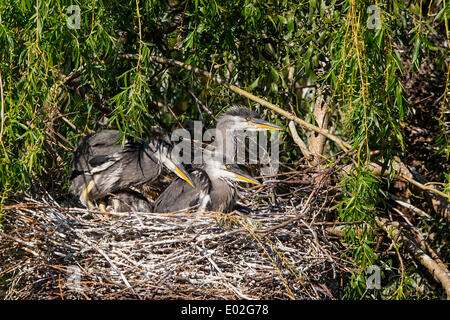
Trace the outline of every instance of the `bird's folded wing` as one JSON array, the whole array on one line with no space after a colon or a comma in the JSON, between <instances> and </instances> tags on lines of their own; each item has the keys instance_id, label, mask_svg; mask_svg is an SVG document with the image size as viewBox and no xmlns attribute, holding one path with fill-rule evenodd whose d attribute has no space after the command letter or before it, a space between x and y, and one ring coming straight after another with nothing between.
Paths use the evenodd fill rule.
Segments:
<instances>
[{"instance_id":1,"label":"bird's folded wing","mask_svg":"<svg viewBox=\"0 0 450 320\"><path fill-rule=\"evenodd\" d=\"M155 201L154 208L155 212L173 212L190 208L203 204L205 196L209 194L211 186L208 176L202 169L195 169L189 173L196 186L195 189L183 180L178 178L171 183Z\"/></svg>"},{"instance_id":2,"label":"bird's folded wing","mask_svg":"<svg viewBox=\"0 0 450 320\"><path fill-rule=\"evenodd\" d=\"M92 174L104 171L113 165L120 160L120 158L118 154L115 154L111 155L97 155L88 160L89 166L85 172Z\"/></svg>"}]
</instances>

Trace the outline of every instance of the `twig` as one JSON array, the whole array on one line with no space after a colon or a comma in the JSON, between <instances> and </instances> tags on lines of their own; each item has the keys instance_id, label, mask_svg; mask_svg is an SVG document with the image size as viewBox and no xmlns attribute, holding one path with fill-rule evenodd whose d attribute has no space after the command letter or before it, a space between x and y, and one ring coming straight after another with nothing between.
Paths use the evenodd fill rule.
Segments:
<instances>
[{"instance_id":1,"label":"twig","mask_svg":"<svg viewBox=\"0 0 450 320\"><path fill-rule=\"evenodd\" d=\"M411 210L419 215L424 216L430 219L432 217L422 210L402 200L398 197L390 193L389 192L389 197L401 206Z\"/></svg>"},{"instance_id":2,"label":"twig","mask_svg":"<svg viewBox=\"0 0 450 320\"><path fill-rule=\"evenodd\" d=\"M239 298L249 300L254 300L254 298L248 296L243 293L230 283L229 282L226 278L221 270L213 260L209 254L204 254L204 250L203 250L199 247L196 244L195 247L199 253L205 257L211 264L218 273L223 280L224 281L224 285L236 294Z\"/></svg>"},{"instance_id":3,"label":"twig","mask_svg":"<svg viewBox=\"0 0 450 320\"><path fill-rule=\"evenodd\" d=\"M177 78L176 80L178 84L179 83L183 88L185 88L192 97L198 106L201 106L204 111L212 118L215 120L217 120L217 119L214 115L205 105L187 86L186 84L181 81L180 82Z\"/></svg>"}]
</instances>

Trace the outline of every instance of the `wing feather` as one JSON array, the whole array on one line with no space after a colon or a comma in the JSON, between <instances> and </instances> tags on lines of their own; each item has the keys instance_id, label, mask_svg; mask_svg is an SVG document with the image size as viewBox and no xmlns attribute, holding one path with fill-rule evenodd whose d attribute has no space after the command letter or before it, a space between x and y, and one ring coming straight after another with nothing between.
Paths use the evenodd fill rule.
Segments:
<instances>
[{"instance_id":1,"label":"wing feather","mask_svg":"<svg viewBox=\"0 0 450 320\"><path fill-rule=\"evenodd\" d=\"M198 168L192 170L189 173L196 186L195 189L183 180L178 178L171 183L161 194L155 201L154 206L154 212L173 212L188 209L195 206L201 205L205 196L208 196L211 188L211 183L208 176L204 170Z\"/></svg>"}]
</instances>

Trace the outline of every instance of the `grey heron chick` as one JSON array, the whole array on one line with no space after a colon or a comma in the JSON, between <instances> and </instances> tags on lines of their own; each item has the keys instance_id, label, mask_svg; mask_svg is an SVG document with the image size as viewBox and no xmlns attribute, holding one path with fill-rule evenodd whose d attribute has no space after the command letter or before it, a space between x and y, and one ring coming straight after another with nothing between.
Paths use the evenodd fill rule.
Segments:
<instances>
[{"instance_id":1,"label":"grey heron chick","mask_svg":"<svg viewBox=\"0 0 450 320\"><path fill-rule=\"evenodd\" d=\"M138 186L155 180L160 174L164 166L186 182L190 188L194 188L194 184L181 164L171 158L172 145L164 139L156 138L146 142L136 139L129 135L125 137L124 145L120 144L121 133L116 130L103 130L82 138L74 152L72 158L71 184L69 188L70 193L79 197L82 204L89 208L95 208L93 200L102 199L108 194L134 186Z\"/></svg>"},{"instance_id":2,"label":"grey heron chick","mask_svg":"<svg viewBox=\"0 0 450 320\"><path fill-rule=\"evenodd\" d=\"M106 208L107 211L122 212L152 212L152 206L146 197L142 194L136 191L132 190L121 190L108 195L105 202L107 203Z\"/></svg>"},{"instance_id":3,"label":"grey heron chick","mask_svg":"<svg viewBox=\"0 0 450 320\"><path fill-rule=\"evenodd\" d=\"M228 212L232 211L236 202L236 191L235 182L245 182L260 185L259 182L246 174L235 164L225 164L223 158L215 157L206 157L203 164L194 166L188 171L196 186L196 189L190 188L182 179L177 179L172 182L155 201L153 212L172 212L189 209L195 207L201 210L206 210L222 212Z\"/></svg>"}]
</instances>

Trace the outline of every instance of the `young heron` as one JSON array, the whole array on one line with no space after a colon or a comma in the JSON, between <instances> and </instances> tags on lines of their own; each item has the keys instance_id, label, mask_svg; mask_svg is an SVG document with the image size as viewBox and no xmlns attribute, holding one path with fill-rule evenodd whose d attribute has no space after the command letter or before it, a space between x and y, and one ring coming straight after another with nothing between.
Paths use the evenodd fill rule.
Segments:
<instances>
[{"instance_id":1,"label":"young heron","mask_svg":"<svg viewBox=\"0 0 450 320\"><path fill-rule=\"evenodd\" d=\"M223 212L228 212L232 211L236 202L236 191L235 182L246 182L259 185L260 183L240 170L237 165L231 164L225 164L224 160L214 155L214 157L206 157L204 163L191 168L188 172L196 185L196 189L190 188L182 179L177 179L172 182L155 201L153 212L173 212L196 207L196 209Z\"/></svg>"},{"instance_id":2,"label":"young heron","mask_svg":"<svg viewBox=\"0 0 450 320\"><path fill-rule=\"evenodd\" d=\"M126 135L123 148L120 142L120 133L116 130L104 130L97 133L89 135L83 138L73 153L72 162L71 184L69 188L70 193L79 197L82 204L89 208L95 208L93 200L101 199L114 192L126 189L132 186L138 186L153 181L160 175L163 165L189 184L190 189L195 187L182 165L172 160L170 155L172 147L170 143L162 139L155 139L145 142Z\"/></svg>"},{"instance_id":3,"label":"young heron","mask_svg":"<svg viewBox=\"0 0 450 320\"><path fill-rule=\"evenodd\" d=\"M152 212L152 206L146 197L142 194L136 191L132 190L122 190L108 195L105 202L107 203L106 207L106 211L123 212Z\"/></svg>"}]
</instances>

